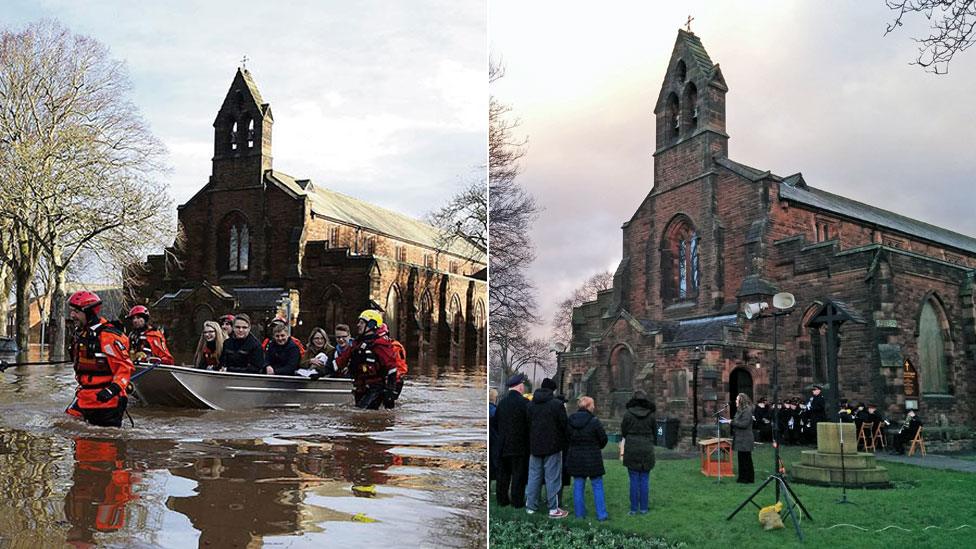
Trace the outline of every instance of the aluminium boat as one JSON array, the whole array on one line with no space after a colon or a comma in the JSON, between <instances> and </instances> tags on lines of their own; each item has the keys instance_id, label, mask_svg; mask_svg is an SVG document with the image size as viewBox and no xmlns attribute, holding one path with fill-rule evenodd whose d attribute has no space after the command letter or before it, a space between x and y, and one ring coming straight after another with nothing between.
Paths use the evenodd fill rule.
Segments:
<instances>
[{"instance_id":1,"label":"aluminium boat","mask_svg":"<svg viewBox=\"0 0 976 549\"><path fill-rule=\"evenodd\" d=\"M136 372L132 377L133 395L141 403L147 405L222 410L236 410L260 408L282 408L303 407L327 404L353 404L352 380L344 378L326 378L312 379L303 377L214 371L184 366L160 365L136 363Z\"/></svg>"}]
</instances>

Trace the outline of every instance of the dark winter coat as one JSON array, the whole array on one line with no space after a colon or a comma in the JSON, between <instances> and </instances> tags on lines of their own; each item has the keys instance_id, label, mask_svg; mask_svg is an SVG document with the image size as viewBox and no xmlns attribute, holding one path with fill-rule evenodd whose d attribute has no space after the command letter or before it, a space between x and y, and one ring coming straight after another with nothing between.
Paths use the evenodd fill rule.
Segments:
<instances>
[{"instance_id":1,"label":"dark winter coat","mask_svg":"<svg viewBox=\"0 0 976 549\"><path fill-rule=\"evenodd\" d=\"M567 416L565 407L561 401L555 397L552 389L537 389L533 394L533 398L527 409L527 413L529 429L529 447L531 455L540 457L550 455L566 449L566 434Z\"/></svg>"},{"instance_id":2,"label":"dark winter coat","mask_svg":"<svg viewBox=\"0 0 976 549\"><path fill-rule=\"evenodd\" d=\"M648 399L631 399L626 405L626 412L621 424L621 434L624 439L624 456L623 463L625 467L631 470L643 472L652 470L655 465L655 457L654 444L656 432L655 407Z\"/></svg>"},{"instance_id":3,"label":"dark winter coat","mask_svg":"<svg viewBox=\"0 0 976 549\"><path fill-rule=\"evenodd\" d=\"M264 352L259 342L253 334L249 334L246 338L232 338L225 340L220 359L220 367L232 372L253 373L263 373L264 363Z\"/></svg>"},{"instance_id":4,"label":"dark winter coat","mask_svg":"<svg viewBox=\"0 0 976 549\"><path fill-rule=\"evenodd\" d=\"M754 445L753 422L752 412L754 406L748 405L738 409L731 423L733 434L733 451L752 452Z\"/></svg>"},{"instance_id":5,"label":"dark winter coat","mask_svg":"<svg viewBox=\"0 0 976 549\"><path fill-rule=\"evenodd\" d=\"M269 344L265 353L266 366L272 366L275 375L295 375L300 363L301 357L301 352L298 346L291 340L287 340L284 345L279 345L273 341Z\"/></svg>"},{"instance_id":6,"label":"dark winter coat","mask_svg":"<svg viewBox=\"0 0 976 549\"><path fill-rule=\"evenodd\" d=\"M511 390L499 401L495 416L499 438L499 456L529 456L529 436L527 414L529 402L522 394L515 390Z\"/></svg>"},{"instance_id":7,"label":"dark winter coat","mask_svg":"<svg viewBox=\"0 0 976 549\"><path fill-rule=\"evenodd\" d=\"M584 477L593 478L603 476L605 472L601 450L606 446L608 439L601 421L584 408L569 416L567 423L568 427L568 453L565 465L567 472L573 477Z\"/></svg>"},{"instance_id":8,"label":"dark winter coat","mask_svg":"<svg viewBox=\"0 0 976 549\"><path fill-rule=\"evenodd\" d=\"M489 402L489 440L488 444L489 476L489 480L494 480L497 478L500 465L500 440L497 421L497 405Z\"/></svg>"}]
</instances>

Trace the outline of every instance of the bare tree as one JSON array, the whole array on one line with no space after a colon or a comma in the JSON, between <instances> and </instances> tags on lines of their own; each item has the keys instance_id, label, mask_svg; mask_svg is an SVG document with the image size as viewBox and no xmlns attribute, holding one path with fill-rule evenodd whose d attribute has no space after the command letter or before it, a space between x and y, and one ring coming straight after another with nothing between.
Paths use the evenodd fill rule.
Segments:
<instances>
[{"instance_id":1,"label":"bare tree","mask_svg":"<svg viewBox=\"0 0 976 549\"><path fill-rule=\"evenodd\" d=\"M493 348L491 355L492 367L500 373L502 381L517 372L525 372L530 367L541 368L545 375L555 370L555 366L552 362L552 356L547 342L543 339L529 337L524 325L513 325L507 322L496 326L496 322L493 318L491 325Z\"/></svg>"},{"instance_id":2,"label":"bare tree","mask_svg":"<svg viewBox=\"0 0 976 549\"><path fill-rule=\"evenodd\" d=\"M487 188L482 178L464 185L462 189L454 195L448 203L429 214L427 218L430 223L443 230L444 238L438 245L443 249L447 249L450 244L459 239L470 244L483 254L487 252L488 242L488 205Z\"/></svg>"},{"instance_id":3,"label":"bare tree","mask_svg":"<svg viewBox=\"0 0 976 549\"><path fill-rule=\"evenodd\" d=\"M552 319L552 341L567 346L572 338L572 317L573 309L586 302L596 299L598 292L612 287L614 274L608 270L591 276L568 297L561 301Z\"/></svg>"},{"instance_id":4,"label":"bare tree","mask_svg":"<svg viewBox=\"0 0 976 549\"><path fill-rule=\"evenodd\" d=\"M534 246L529 237L530 228L537 216L539 209L533 197L519 185L516 179L520 169L519 160L524 156L526 140L516 138L513 134L519 122L509 118L510 107L491 96L489 103L489 210L490 238L489 271L490 280L489 303L492 340L496 342L510 340L513 334L502 334L494 326L524 326L536 320L535 289L526 278L524 270L535 259ZM489 82L494 82L503 76L503 70L497 62L491 61L489 68ZM500 334L500 339L495 338L495 333Z\"/></svg>"},{"instance_id":5,"label":"bare tree","mask_svg":"<svg viewBox=\"0 0 976 549\"><path fill-rule=\"evenodd\" d=\"M919 45L918 56L913 63L922 67L926 70L938 74L947 74L948 65L956 54L969 48L976 40L976 0L886 0L886 6L896 13L895 18L887 27L885 35L889 34L902 25L905 18L921 14L930 22L930 34L927 38L914 39Z\"/></svg>"},{"instance_id":6,"label":"bare tree","mask_svg":"<svg viewBox=\"0 0 976 549\"><path fill-rule=\"evenodd\" d=\"M0 200L0 215L9 218L47 257L51 271L53 312L64 309L66 274L70 265L83 249L139 247L163 224L170 202L164 186L154 180L164 170L161 159L166 150L154 136L132 102L126 98L131 86L123 62L111 59L107 48L92 38L76 35L55 22L34 23L21 32L4 31L0 37L0 98L6 107L0 115L0 140L5 144L4 157L10 164L1 168L13 191ZM59 358L64 348L64 317L57 313L52 336L52 358Z\"/></svg>"}]
</instances>

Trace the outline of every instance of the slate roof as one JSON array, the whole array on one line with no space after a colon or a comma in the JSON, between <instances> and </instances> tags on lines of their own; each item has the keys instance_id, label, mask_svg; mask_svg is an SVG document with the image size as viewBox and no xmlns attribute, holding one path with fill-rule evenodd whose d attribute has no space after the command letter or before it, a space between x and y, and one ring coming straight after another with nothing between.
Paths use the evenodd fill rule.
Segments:
<instances>
[{"instance_id":1,"label":"slate roof","mask_svg":"<svg viewBox=\"0 0 976 549\"><path fill-rule=\"evenodd\" d=\"M702 74L706 75L710 75L714 66L699 37L693 33L679 28L678 34L679 40L683 42L691 53L693 61L697 64Z\"/></svg>"},{"instance_id":2,"label":"slate roof","mask_svg":"<svg viewBox=\"0 0 976 549\"><path fill-rule=\"evenodd\" d=\"M970 237L899 214L860 202L807 185L800 173L784 177L777 176L768 171L762 171L731 160L724 157L714 157L716 163L745 178L755 182L768 178L781 182L779 193L780 198L882 227L972 253L976 253L976 238Z\"/></svg>"},{"instance_id":3,"label":"slate roof","mask_svg":"<svg viewBox=\"0 0 976 549\"><path fill-rule=\"evenodd\" d=\"M306 179L299 180L274 169L266 175L270 180L284 187L294 194L309 197L313 212L326 217L350 224L366 228L396 238L400 238L437 249L444 249L443 232L437 228L405 215L314 184ZM446 248L448 252L482 263L486 261L485 253L463 239L453 239Z\"/></svg>"},{"instance_id":4,"label":"slate roof","mask_svg":"<svg viewBox=\"0 0 976 549\"><path fill-rule=\"evenodd\" d=\"M238 308L245 310L250 310L275 307L285 292L284 288L278 287L270 288L236 288L232 289L233 294L238 304Z\"/></svg>"},{"instance_id":5,"label":"slate roof","mask_svg":"<svg viewBox=\"0 0 976 549\"><path fill-rule=\"evenodd\" d=\"M734 314L730 315L716 316L703 318L678 321L675 326L670 341L675 343L688 342L707 340L720 340L724 339L724 328L727 326L734 326L738 324L737 315Z\"/></svg>"},{"instance_id":6,"label":"slate roof","mask_svg":"<svg viewBox=\"0 0 976 549\"><path fill-rule=\"evenodd\" d=\"M812 187L787 184L780 185L780 197L840 215L861 220L931 241L976 254L976 239L936 226Z\"/></svg>"}]
</instances>

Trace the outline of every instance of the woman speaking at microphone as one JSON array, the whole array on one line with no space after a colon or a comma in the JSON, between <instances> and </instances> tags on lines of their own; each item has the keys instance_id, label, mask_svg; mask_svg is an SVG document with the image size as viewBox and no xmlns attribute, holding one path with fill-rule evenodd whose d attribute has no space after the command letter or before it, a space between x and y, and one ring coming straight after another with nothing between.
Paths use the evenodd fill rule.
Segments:
<instances>
[{"instance_id":1,"label":"woman speaking at microphone","mask_svg":"<svg viewBox=\"0 0 976 549\"><path fill-rule=\"evenodd\" d=\"M731 422L733 437L733 448L737 453L739 466L737 482L749 484L754 483L754 472L752 454L754 444L753 425L753 406L750 398L745 393L739 393L736 399L736 413Z\"/></svg>"}]
</instances>

